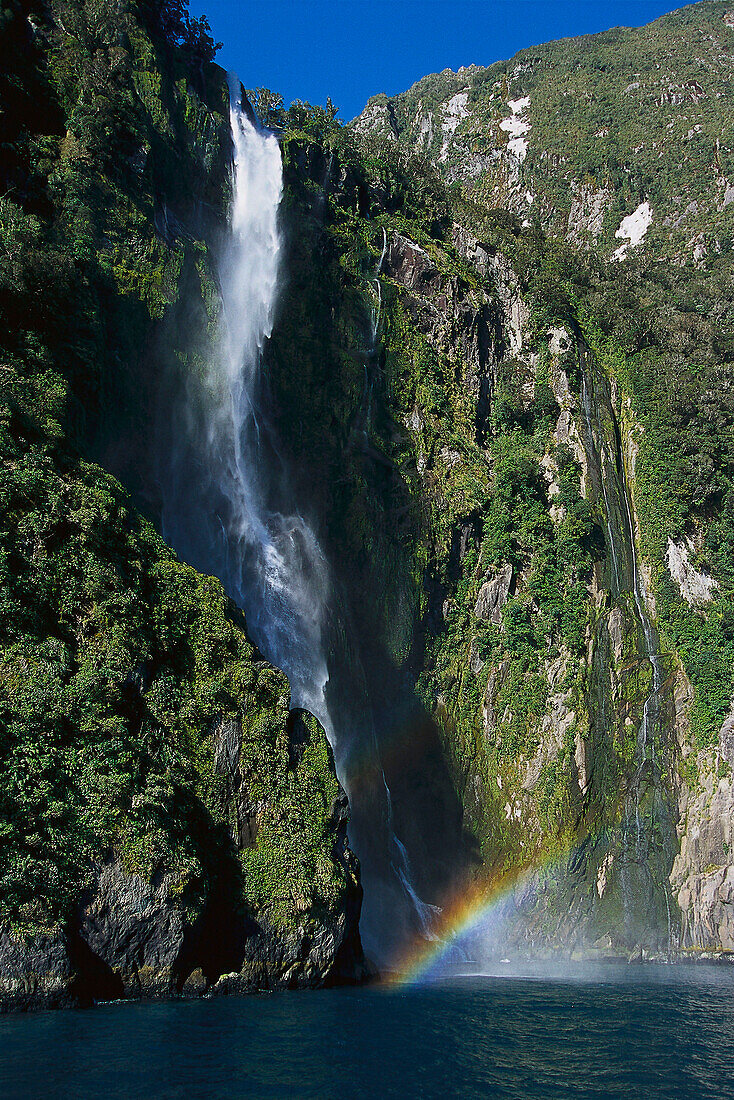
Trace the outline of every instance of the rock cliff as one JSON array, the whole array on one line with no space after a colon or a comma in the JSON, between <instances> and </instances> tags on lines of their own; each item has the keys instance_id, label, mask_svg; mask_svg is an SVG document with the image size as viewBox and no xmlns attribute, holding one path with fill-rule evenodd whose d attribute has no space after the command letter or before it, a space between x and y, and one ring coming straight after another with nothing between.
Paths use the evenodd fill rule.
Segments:
<instances>
[{"instance_id":1,"label":"rock cliff","mask_svg":"<svg viewBox=\"0 0 734 1100\"><path fill-rule=\"evenodd\" d=\"M215 261L229 193L225 85L204 26L172 20L168 4L124 5L122 24L93 2L9 5L18 71L0 223L3 244L2 545L0 987L6 1006L60 1005L111 997L211 993L356 980L364 975L361 928L393 958L455 899L499 880L512 882L490 950L640 958L733 951L731 843L734 638L734 328L729 194L731 113L724 92L734 42L725 4L702 2L644 28L543 46L496 66L430 77L400 97L378 97L349 128L321 108L284 104L261 88L253 106L281 137L286 280L265 356L269 409L293 490L316 529L331 569L328 702L352 736L335 761L323 730L307 713L289 710L287 679L261 658L220 585L178 561L162 539L157 454L175 433L170 400L201 365L220 303ZM389 837L400 838L403 879Z\"/></svg>"},{"instance_id":2,"label":"rock cliff","mask_svg":"<svg viewBox=\"0 0 734 1100\"><path fill-rule=\"evenodd\" d=\"M257 989L358 979L362 973L359 867L346 842L347 807L324 731L308 716L289 712L289 685L249 643L243 618L218 583L179 562L150 524L159 520L152 440L160 430L161 395L174 372L196 368L216 300L215 253L228 202L229 133L225 74L212 63L214 49L205 27L167 4L60 4L7 4L1 29L11 62L3 83L4 108L12 125L4 151L0 228L3 243L2 520L2 599L1 718L0 997L11 1008L76 1003L102 998Z\"/></svg>"},{"instance_id":3,"label":"rock cliff","mask_svg":"<svg viewBox=\"0 0 734 1100\"><path fill-rule=\"evenodd\" d=\"M424 897L440 906L470 882L505 873L523 882L508 904L502 942L521 950L666 957L676 951L727 950L727 758L715 745L729 712L732 675L728 533L732 462L729 320L722 339L701 316L708 308L727 318L731 268L722 254L690 277L676 274L686 257L674 240L641 250L646 210L617 237L590 243L566 234L567 219L522 219L510 201L473 190L474 172L457 137L464 123L490 138L473 96L452 93L450 138L415 140L401 117L423 85L392 102L374 101L345 135L311 129L308 155L333 168L315 203L302 193L297 213L321 259L318 275L301 253L293 257L302 302L315 282L331 288L322 372L305 386L309 443L300 452L312 486L340 484L338 520L325 488L318 507L332 530L334 558L345 562L348 592L375 658L378 639L434 732L461 811L461 829L440 833L456 875L437 879L423 830L411 830L420 800L415 782L396 776L396 818L412 845ZM647 29L599 37L593 45L623 68L636 50L676 49L678 39L710 33L711 72L728 63L721 5L700 4ZM377 347L371 347L353 295L360 294L366 314L378 280ZM289 382L279 374L280 351L272 377L284 418L291 417ZM450 181L446 141L455 165L469 165L461 186L442 191L438 176ZM523 121L530 106L512 84L511 116ZM327 422L314 394L329 393L331 439L319 429ZM641 171L642 154L630 148L626 172ZM476 69L455 78L480 87ZM285 300L283 326L297 306ZM435 94L446 74L425 83Z\"/></svg>"}]
</instances>

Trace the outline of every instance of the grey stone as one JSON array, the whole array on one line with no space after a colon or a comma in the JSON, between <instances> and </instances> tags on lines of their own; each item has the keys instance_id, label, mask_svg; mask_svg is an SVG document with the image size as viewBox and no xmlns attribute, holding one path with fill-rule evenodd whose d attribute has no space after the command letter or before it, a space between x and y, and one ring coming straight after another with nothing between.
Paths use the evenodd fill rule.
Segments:
<instances>
[{"instance_id":1,"label":"grey stone","mask_svg":"<svg viewBox=\"0 0 734 1100\"><path fill-rule=\"evenodd\" d=\"M513 567L509 563L504 565L496 576L482 585L474 609L475 616L481 620L489 621L496 625L502 625L501 611L507 601L513 577Z\"/></svg>"},{"instance_id":2,"label":"grey stone","mask_svg":"<svg viewBox=\"0 0 734 1100\"><path fill-rule=\"evenodd\" d=\"M175 991L175 967L183 946L185 927L183 912L170 897L171 878L167 875L156 888L137 874L127 874L118 861L114 861L99 868L93 897L82 911L80 930L82 939L97 958L101 959L120 979L126 996L158 996Z\"/></svg>"},{"instance_id":3,"label":"grey stone","mask_svg":"<svg viewBox=\"0 0 734 1100\"><path fill-rule=\"evenodd\" d=\"M0 934L0 1011L21 1010L58 1007L76 1004L78 999L74 991L75 969L70 957L67 939L60 930L25 939L3 930Z\"/></svg>"}]
</instances>

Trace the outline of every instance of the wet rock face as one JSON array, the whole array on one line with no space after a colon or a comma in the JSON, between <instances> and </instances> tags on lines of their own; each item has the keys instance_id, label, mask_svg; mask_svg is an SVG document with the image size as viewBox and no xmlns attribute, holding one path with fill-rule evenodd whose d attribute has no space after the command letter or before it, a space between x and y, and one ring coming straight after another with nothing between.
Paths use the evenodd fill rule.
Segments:
<instances>
[{"instance_id":1,"label":"wet rock face","mask_svg":"<svg viewBox=\"0 0 734 1100\"><path fill-rule=\"evenodd\" d=\"M680 848L671 872L671 886L681 913L681 948L718 952L734 950L734 868L731 855L734 842L734 780L731 775L734 764L734 706L720 729L717 746L699 761L700 786L694 793L682 791L681 803Z\"/></svg>"},{"instance_id":2,"label":"wet rock face","mask_svg":"<svg viewBox=\"0 0 734 1100\"><path fill-rule=\"evenodd\" d=\"M595 569L588 593L597 610L598 629L587 637L587 678L581 694L574 695L550 667L544 669L549 687L544 713L537 721L537 745L517 765L516 791L511 791L509 777L492 775L487 785L478 769L469 775L465 805L477 803L476 817L496 784L504 799L502 829L516 828L523 842L543 832L536 812L547 776L562 767L570 774L568 816L593 812L616 797L609 778L620 744L630 748L649 694L645 678L649 670L634 592L633 545L635 530L629 532L621 477L625 469L633 487L635 474L635 435L625 427L632 413L618 410L618 395L606 381L595 396L596 414L588 423L572 370L579 351L575 339L565 327L548 329L549 383L559 408L553 442L566 445L580 466L580 493L604 514L611 510L617 562L607 547L605 565ZM637 769L645 790L642 800L658 847L651 847L655 887L650 889L617 843L587 845L572 874L540 889L534 905L539 927L533 932L533 920L516 913L518 928L526 927L535 947L561 942L572 933L589 949L611 952L638 950L658 954L677 947L680 909L681 946L710 950L726 949L731 939L732 886L727 849L734 804L727 776L717 777L688 806L687 825L678 826L683 845L674 869L678 789L674 777L670 790L658 783L648 765ZM489 395L508 355L527 365L531 382L538 360L528 326L529 312L518 281L507 260L455 225L451 244L484 281L486 316L494 309L497 321L486 323L487 345L482 351L468 307L470 296L425 250L400 233L391 234L383 274L405 289L402 299L418 329L441 355L447 347L458 349L485 384L485 391L466 387L477 399ZM507 659L488 663L476 638L467 652L468 666L481 683L483 740L491 752L512 709L505 698L510 666ZM483 572L471 594L473 617L482 626L502 626L502 608L517 588L522 593L524 577L507 566L492 573ZM660 692L656 758L668 760L669 775L674 775L674 732L692 703L666 680ZM714 581L693 569L689 556L693 548L679 544L665 562L686 599L696 607L709 602ZM599 450L618 455L620 486L613 493L608 475L603 485ZM552 502L559 489L558 467L549 454L540 462ZM447 472L459 468L459 450L441 441L436 453ZM454 531L456 570L465 557L467 541L459 520ZM608 934L620 925L619 911L630 906L629 935ZM563 522L564 510L553 502L549 512L555 524ZM636 523L631 485L629 524ZM411 428L420 428L420 416L414 412ZM422 454L416 468L423 472L426 460ZM452 602L444 600L444 622ZM649 616L657 614L650 597ZM592 236L597 223L585 227Z\"/></svg>"},{"instance_id":3,"label":"wet rock face","mask_svg":"<svg viewBox=\"0 0 734 1100\"><path fill-rule=\"evenodd\" d=\"M95 1001L139 996L157 997L176 992L176 967L184 943L185 915L168 897L165 882L154 888L137 875L127 874L116 861L97 869L96 882L87 903L69 928L27 938L7 933L0 934L0 1010L9 1011L91 1004Z\"/></svg>"},{"instance_id":4,"label":"wet rock face","mask_svg":"<svg viewBox=\"0 0 734 1100\"><path fill-rule=\"evenodd\" d=\"M729 858L734 828L734 787L730 776L719 779L712 773L705 780L704 787L688 810L686 830L681 840L681 847L671 874L671 881L682 917L681 947L715 951L734 951L734 871Z\"/></svg>"},{"instance_id":5,"label":"wet rock face","mask_svg":"<svg viewBox=\"0 0 734 1100\"><path fill-rule=\"evenodd\" d=\"M27 940L2 932L0 936L0 987L2 991L0 1011L23 1010L39 1007L62 1007L76 1003L74 984L75 971L70 958L68 944L60 933L37 936Z\"/></svg>"},{"instance_id":6,"label":"wet rock face","mask_svg":"<svg viewBox=\"0 0 734 1100\"><path fill-rule=\"evenodd\" d=\"M287 902L268 896L243 866L242 854L256 850L260 825L273 842L274 831L293 829L287 818L289 804L252 796L242 722L229 720L218 725L213 738L214 765L222 780L223 815L230 821L232 843L213 861L199 895L182 896L180 874L155 874L149 879L128 870L115 855L94 869L93 879L68 927L26 939L0 930L0 1011L63 1007L119 998L193 996L361 981L366 975L359 932L362 892L359 883L359 865L347 842L348 800L336 777L323 730L309 714L293 711L283 729L276 762L284 785L291 783L296 806L314 797L313 752L320 753L329 774L324 779L321 820L326 842L323 855L331 860L331 869L322 865L322 874L331 875L325 899L282 871L269 886L270 892L293 890Z\"/></svg>"},{"instance_id":7,"label":"wet rock face","mask_svg":"<svg viewBox=\"0 0 734 1100\"><path fill-rule=\"evenodd\" d=\"M168 875L155 886L136 874L127 874L117 861L99 868L94 895L81 913L80 936L95 957L101 960L120 979L124 996L158 996L175 991L175 968L183 947L186 924L184 912L172 901L171 888L175 884Z\"/></svg>"}]
</instances>

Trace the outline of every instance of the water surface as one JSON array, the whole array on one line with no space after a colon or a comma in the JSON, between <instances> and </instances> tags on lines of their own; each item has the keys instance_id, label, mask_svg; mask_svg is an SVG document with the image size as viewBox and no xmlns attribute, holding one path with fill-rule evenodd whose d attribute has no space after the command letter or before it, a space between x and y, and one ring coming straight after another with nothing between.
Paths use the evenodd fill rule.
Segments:
<instances>
[{"instance_id":1,"label":"water surface","mask_svg":"<svg viewBox=\"0 0 734 1100\"><path fill-rule=\"evenodd\" d=\"M538 970L522 975L467 976L416 987L305 992L205 1001L108 1005L85 1011L65 1011L0 1018L0 1096L5 1098L124 1097L318 1098L322 1100L393 1097L493 1097L517 1100L628 1097L731 1100L734 1096L734 968L699 966L680 967L610 967L550 974Z\"/></svg>"}]
</instances>

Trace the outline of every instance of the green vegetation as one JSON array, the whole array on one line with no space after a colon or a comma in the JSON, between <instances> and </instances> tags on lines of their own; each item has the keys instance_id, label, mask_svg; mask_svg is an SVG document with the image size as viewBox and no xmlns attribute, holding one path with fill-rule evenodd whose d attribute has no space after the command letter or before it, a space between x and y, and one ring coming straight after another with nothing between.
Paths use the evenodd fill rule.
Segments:
<instances>
[{"instance_id":1,"label":"green vegetation","mask_svg":"<svg viewBox=\"0 0 734 1100\"><path fill-rule=\"evenodd\" d=\"M382 650L406 676L415 675L422 704L437 718L460 797L468 777L479 770L485 781L485 801L464 811L489 863L526 860L518 839L527 822L507 821L498 773L513 785L539 746L538 730L551 692L547 669L554 661L561 670L562 689L581 701L590 606L587 589L593 564L603 556L603 538L591 509L580 493L580 467L566 445L551 438L559 410L549 381L549 354L534 379L520 361L503 360L489 410L478 416L479 348L468 343L460 317L487 326L498 304L495 287L469 266L452 244L448 196L433 172L431 191L393 146L367 144L316 109L299 108L282 115L290 278L269 353L269 373L288 445L303 471L304 493L324 525L333 563L344 563L344 579L361 643L371 655ZM560 845L568 829L569 768L558 763L545 766L537 802L546 832L542 844ZM505 564L513 565L514 584L500 627L475 617L474 610L481 585ZM375 306L374 278L385 242L388 246L380 273L379 349L369 348L369 310ZM498 721L489 741L483 730L482 701L494 676ZM414 289L399 271L402 262L420 264L424 273ZM538 328L556 318L553 306L539 293ZM415 669L415 635L425 630L425 649ZM527 267L532 269L543 241L530 245ZM434 606L439 591L444 606L437 622ZM570 728L564 759L574 750ZM444 303L433 321L436 300Z\"/></svg>"},{"instance_id":2,"label":"green vegetation","mask_svg":"<svg viewBox=\"0 0 734 1100\"><path fill-rule=\"evenodd\" d=\"M521 51L508 61L428 76L401 95L374 97L365 110L371 141L399 141L401 146L428 155L448 181L482 206L518 214L558 233L567 233L574 211L576 240L585 247L595 242L611 252L621 219L647 199L655 215L644 242L651 256L689 259L696 245L711 255L731 249L734 205L722 206L728 180L734 176L734 138L728 102L734 32L725 20L726 8L719 0L703 0L636 29L616 28L602 34L560 40ZM507 102L531 98L526 117L531 126L526 157L521 164L492 154L506 149L509 135L499 124L511 114ZM602 196L601 221L595 232L583 220L597 194ZM453 108L460 111L449 139L441 127ZM529 190L535 201L528 207L522 196ZM459 107L448 106L457 95L465 98Z\"/></svg>"},{"instance_id":3,"label":"green vegetation","mask_svg":"<svg viewBox=\"0 0 734 1100\"><path fill-rule=\"evenodd\" d=\"M682 293L666 285L665 329L652 303L663 293L646 279L650 307L632 335L625 311L614 314L614 291L605 285L594 304L599 316L605 318L606 334L587 321L586 331L602 362L618 377L630 399L640 450L635 467L635 501L640 523L643 551L654 566L654 580L664 648L677 652L696 692L690 720L698 749L713 745L734 693L734 566L732 511L734 504L734 369L728 353L729 332L718 317L709 317L705 302L722 276L714 271L688 282ZM714 598L702 608L694 609L686 603L664 564L668 539L679 540L693 537L698 548L692 564L717 580ZM687 354L680 354L681 334L691 327L697 330Z\"/></svg>"},{"instance_id":4,"label":"green vegetation","mask_svg":"<svg viewBox=\"0 0 734 1100\"><path fill-rule=\"evenodd\" d=\"M734 42L717 4L704 2L644 28L541 46L495 66L426 78L403 96L372 100L368 125L341 126L333 106L290 105L264 87L249 93L255 110L282 138L287 275L265 366L284 453L329 554L348 639L341 639L357 695L370 675L388 703L431 720L482 871L539 861L588 844L587 887L594 906L596 864L609 850L640 767L638 733L652 680L631 591L613 595L602 494L592 484L579 404L583 371L611 383L603 428L608 446L623 455L665 666L662 780L672 798L674 766L693 785L730 705L734 680L734 336L731 174L730 50ZM159 381L199 370L218 301L209 243L220 232L227 195L226 89L206 20L192 20L181 1L8 3L1 10L11 60L0 85L13 125L3 139L0 196L1 462L0 922L29 932L70 920L95 864L114 856L146 879L167 874L171 894L193 920L212 896L237 837L237 905L285 936L344 909L356 895L356 869L338 855L342 801L325 735L310 717L288 718L286 679L256 655L220 586L178 562L156 534L157 500L146 466ZM665 563L669 543L689 539L692 566L715 579L710 602L687 604ZM619 220L645 198L655 213L644 245L621 264L608 262ZM683 770L676 757L669 700L680 669L694 688L689 717L694 750ZM507 101L527 95L532 130L523 164L488 155L507 146ZM223 722L243 729L237 765L241 805L214 757ZM603 196L597 237L577 211L581 194ZM443 154L445 106L464 92L454 136ZM408 783L434 799L431 777L406 770ZM480 241L484 265L467 260L467 234Z\"/></svg>"},{"instance_id":5,"label":"green vegetation","mask_svg":"<svg viewBox=\"0 0 734 1100\"><path fill-rule=\"evenodd\" d=\"M0 371L0 604L0 926L22 934L75 926L79 905L99 865L113 858L148 882L165 882L169 900L193 923L216 897L229 897L229 922L246 913L269 928L318 927L325 917L342 912L357 894L356 872L344 854L335 773L323 730L309 726L301 759L291 759L288 681L263 661L246 638L244 620L215 581L179 562L120 486L95 460L110 462L155 520L146 470L157 388L164 373L198 369L217 297L208 246L225 217L229 144L225 75L210 63L216 50L205 20L191 19L182 0L22 4L11 0L2 6L2 41L14 43L1 88L14 124L3 147L0 210ZM244 744L232 763L237 780L215 761L222 730L242 726ZM258 806L250 837L240 835L240 819Z\"/></svg>"},{"instance_id":6,"label":"green vegetation","mask_svg":"<svg viewBox=\"0 0 734 1100\"><path fill-rule=\"evenodd\" d=\"M731 35L718 4L704 3L663 18L648 28L541 46L495 67L427 78L401 97L377 97L347 132L299 114L294 159L303 168L306 141L311 191L291 179L300 224L310 217L310 247L321 259L317 274L305 251L295 259L302 314L289 339L309 330L305 315L321 317L319 356L306 349L306 360L329 364L300 390L278 375L276 391L292 386L282 414L296 407L325 485L338 485L336 504L325 488L321 500L336 557L358 568L354 582L364 630L409 667L416 651L404 642L406 607L422 644L416 672L420 697L438 722L467 823L489 865L536 858L618 827L627 787L637 767L637 733L651 682L631 596L619 599L621 657L611 653L609 579L603 502L591 503L573 447L555 437L557 371L566 372L571 410L579 404L582 353L611 381L643 557L650 569L668 693L679 661L692 685L691 729L699 753L712 746L732 696L731 542L733 297L727 232L733 207L720 205L729 166L731 122L725 100ZM463 326L498 309L495 282L469 267L455 249L451 221L470 229L492 257L499 251L530 310L522 355L497 354L489 406L480 411L474 360ZM717 579L713 602L697 608L686 603L664 564L668 539L694 541L693 565ZM529 152L513 184L499 160L480 160L506 140L507 100L531 97ZM656 214L643 249L621 264L606 264L620 219L646 198ZM390 245L382 279L379 362L364 384L365 313L384 232ZM597 252L584 229L564 243L572 201L582 188L606 194ZM499 624L475 617L479 590L506 564L513 565L512 587ZM400 272L398 233L424 250L426 273L410 286ZM441 159L444 105L466 89L466 111ZM581 794L577 738L593 757L592 783ZM550 326L565 327L570 348L558 358L549 353ZM703 233L709 258L691 263L691 242ZM703 95L692 84L701 74L694 42L707 58ZM321 306L309 294L309 282L330 288ZM369 448L355 450L354 424L366 432ZM536 197L529 214L517 199L526 188ZM429 141L419 138L420 121L433 116ZM331 154L334 180L341 171L343 184L324 185ZM667 725L658 734L673 757L672 732ZM313 406L314 381L330 412ZM555 749L549 741L559 718L565 724ZM383 455L393 472L364 456ZM370 386L369 415L360 412Z\"/></svg>"},{"instance_id":7,"label":"green vegetation","mask_svg":"<svg viewBox=\"0 0 734 1100\"><path fill-rule=\"evenodd\" d=\"M212 766L212 734L219 721L238 716L244 699L264 693L242 625L216 582L177 562L148 524L133 514L118 484L95 468L23 437L15 420L4 422L2 479L3 655L0 663L3 857L0 920L19 928L49 927L70 916L94 864L116 851L127 868L149 878L155 873L176 873L182 903L195 909L203 902L226 837L218 809L222 796Z\"/></svg>"}]
</instances>

